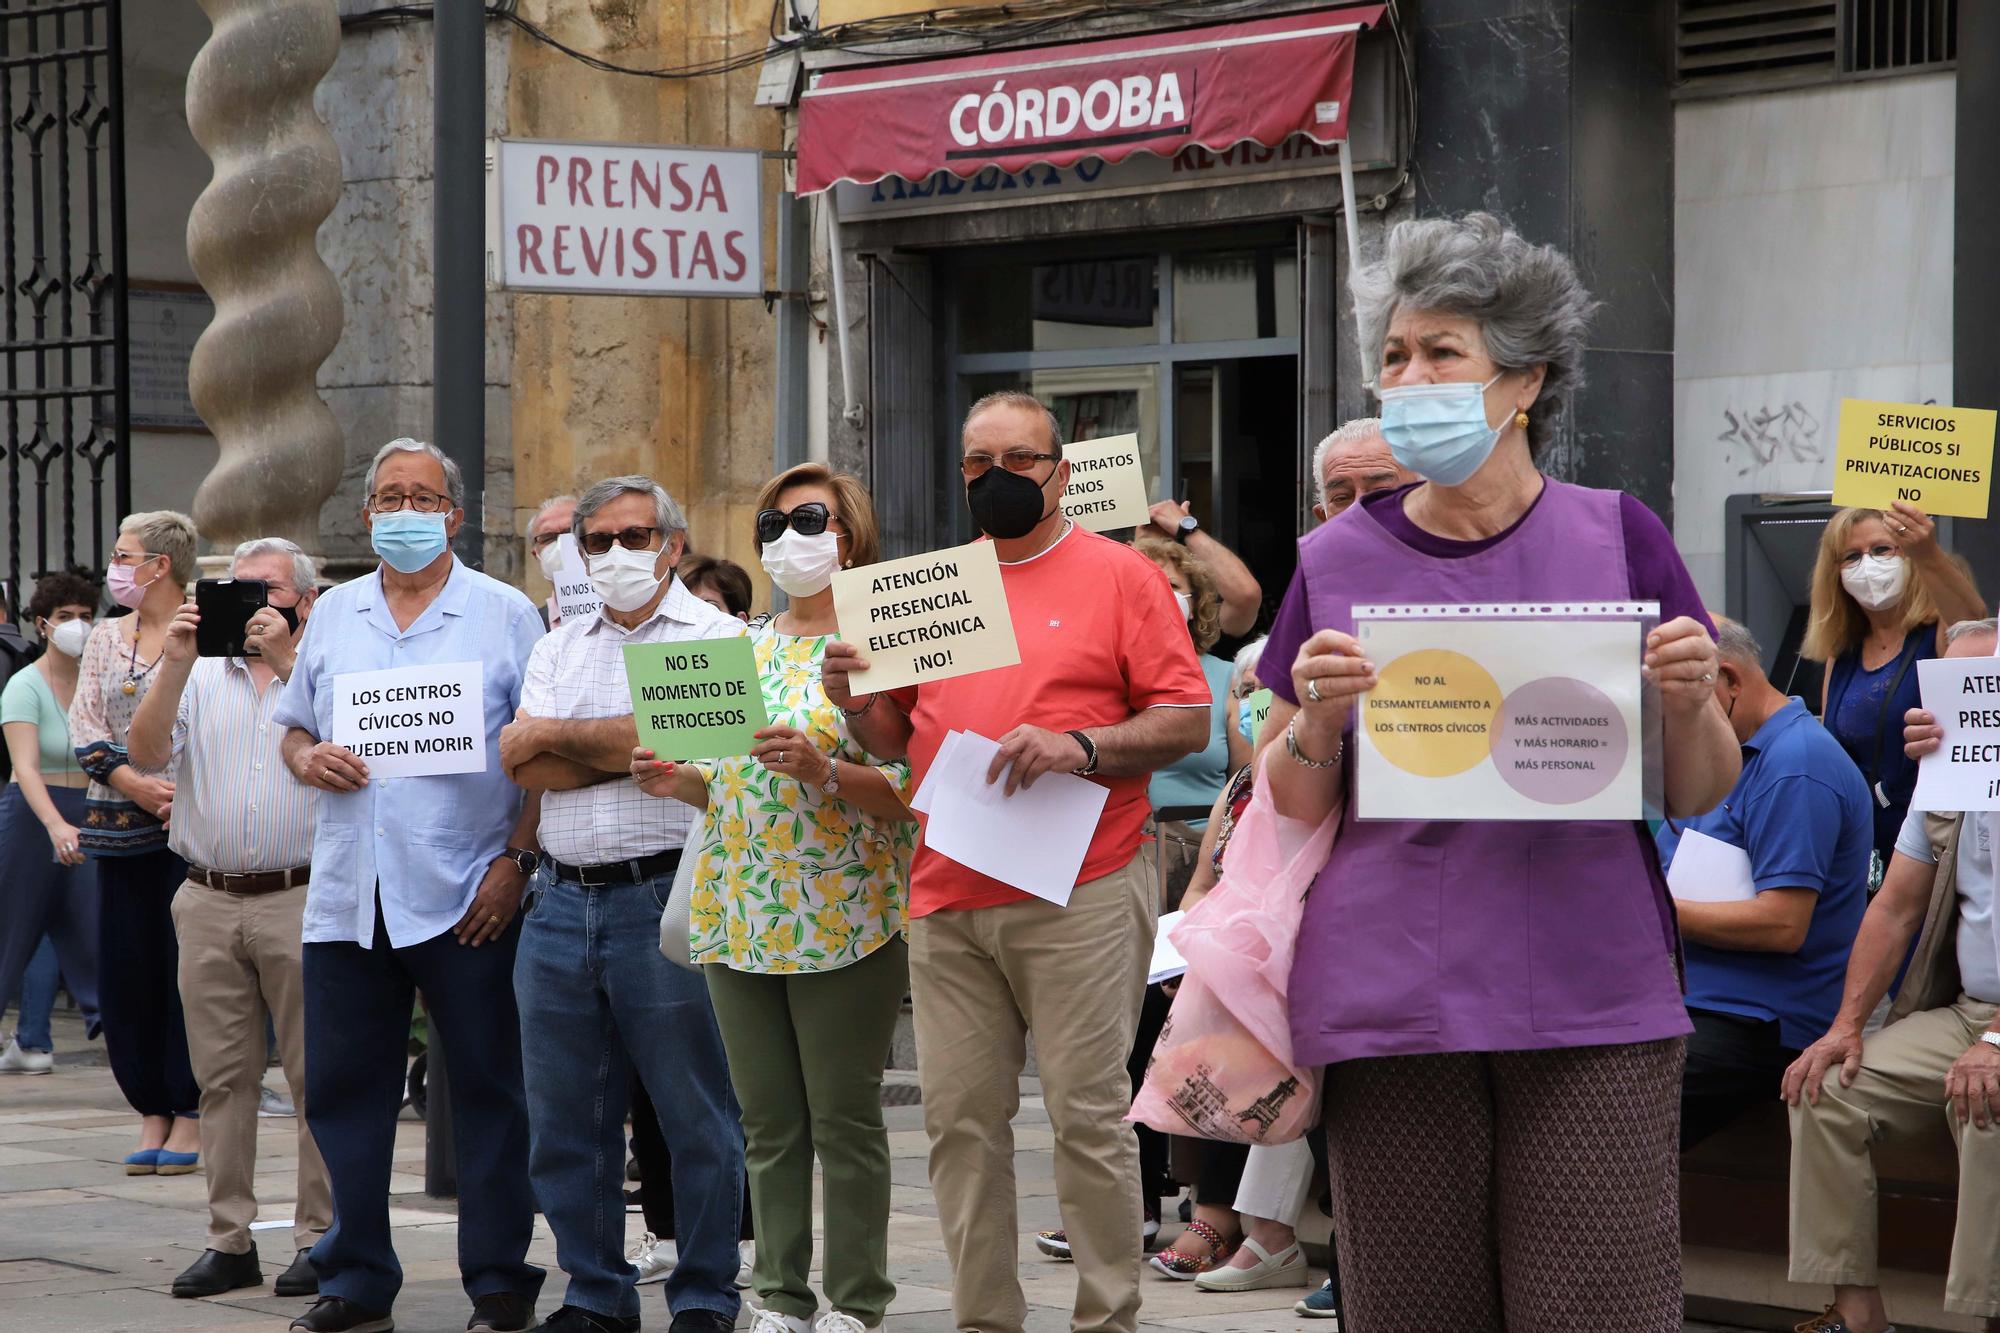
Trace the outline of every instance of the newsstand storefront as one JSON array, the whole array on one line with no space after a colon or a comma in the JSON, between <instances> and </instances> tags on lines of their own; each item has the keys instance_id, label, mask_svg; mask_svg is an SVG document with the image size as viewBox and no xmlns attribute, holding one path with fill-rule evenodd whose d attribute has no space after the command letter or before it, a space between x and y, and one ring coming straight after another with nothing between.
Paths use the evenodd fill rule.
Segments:
<instances>
[{"instance_id":1,"label":"newsstand storefront","mask_svg":"<svg viewBox=\"0 0 2000 1333\"><path fill-rule=\"evenodd\" d=\"M1154 496L1191 499L1196 516L1251 564L1272 598L1282 593L1311 496L1303 488L1311 446L1344 417L1366 410L1344 292L1356 202L1401 186L1404 70L1378 4L931 59L810 71L798 100L797 192L813 196L841 255L828 350L831 435L855 431L893 551L914 551L971 537L956 475L956 426L969 402L994 389L1025 386L1054 409L1069 440L1137 432Z\"/></svg>"}]
</instances>

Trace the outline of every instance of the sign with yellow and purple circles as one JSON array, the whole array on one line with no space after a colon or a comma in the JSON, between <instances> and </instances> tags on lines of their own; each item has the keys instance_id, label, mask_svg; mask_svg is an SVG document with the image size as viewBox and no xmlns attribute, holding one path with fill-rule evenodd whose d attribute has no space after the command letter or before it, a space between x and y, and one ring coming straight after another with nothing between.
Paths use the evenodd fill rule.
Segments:
<instances>
[{"instance_id":1,"label":"sign with yellow and purple circles","mask_svg":"<svg viewBox=\"0 0 2000 1333\"><path fill-rule=\"evenodd\" d=\"M1642 817L1645 795L1641 665L1644 635L1658 619L1657 603L1579 603L1550 605L1355 607L1356 638L1377 669L1377 686L1361 697L1356 716L1356 815L1368 819L1624 820Z\"/></svg>"}]
</instances>

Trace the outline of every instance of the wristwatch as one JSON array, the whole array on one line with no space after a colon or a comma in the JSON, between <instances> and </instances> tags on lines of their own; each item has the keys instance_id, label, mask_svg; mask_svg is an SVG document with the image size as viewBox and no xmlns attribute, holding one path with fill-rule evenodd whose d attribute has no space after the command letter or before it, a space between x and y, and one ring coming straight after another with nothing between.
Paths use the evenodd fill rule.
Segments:
<instances>
[{"instance_id":1,"label":"wristwatch","mask_svg":"<svg viewBox=\"0 0 2000 1333\"><path fill-rule=\"evenodd\" d=\"M825 782L820 784L819 791L826 796L834 796L838 794L840 787L838 772L838 758L829 757L829 775Z\"/></svg>"},{"instance_id":2,"label":"wristwatch","mask_svg":"<svg viewBox=\"0 0 2000 1333\"><path fill-rule=\"evenodd\" d=\"M1089 776L1096 772L1099 758L1098 750L1094 742L1081 730L1069 730L1065 734L1078 742L1087 757L1082 765L1072 770L1076 776Z\"/></svg>"},{"instance_id":3,"label":"wristwatch","mask_svg":"<svg viewBox=\"0 0 2000 1333\"><path fill-rule=\"evenodd\" d=\"M1173 538L1184 546L1193 534L1200 527L1197 519L1191 515L1184 515L1179 521Z\"/></svg>"},{"instance_id":4,"label":"wristwatch","mask_svg":"<svg viewBox=\"0 0 2000 1333\"><path fill-rule=\"evenodd\" d=\"M1993 1046L2000 1047L2000 1032L1988 1031L1980 1033L1979 1040Z\"/></svg>"},{"instance_id":5,"label":"wristwatch","mask_svg":"<svg viewBox=\"0 0 2000 1333\"><path fill-rule=\"evenodd\" d=\"M532 877L541 863L541 857L536 851L520 848L508 847L500 854L506 859L512 861L525 877Z\"/></svg>"}]
</instances>

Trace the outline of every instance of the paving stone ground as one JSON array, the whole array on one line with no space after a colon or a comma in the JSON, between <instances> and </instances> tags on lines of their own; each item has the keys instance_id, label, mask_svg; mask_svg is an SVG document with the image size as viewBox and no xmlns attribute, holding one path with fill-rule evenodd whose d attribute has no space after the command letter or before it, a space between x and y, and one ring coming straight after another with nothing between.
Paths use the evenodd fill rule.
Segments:
<instances>
[{"instance_id":1,"label":"paving stone ground","mask_svg":"<svg viewBox=\"0 0 2000 1333\"><path fill-rule=\"evenodd\" d=\"M55 1333L193 1333L198 1330L282 1329L309 1304L251 1290L201 1302L172 1299L168 1284L202 1249L206 1204L202 1177L125 1177L118 1162L132 1147L136 1124L103 1063L101 1047L85 1045L73 1015L57 1015L58 1069L50 1076L0 1078L0 1329ZM456 1223L453 1204L423 1195L423 1126L406 1112L398 1134L391 1215L407 1280L394 1317L407 1333L456 1333L469 1313L455 1268ZM949 1273L926 1175L920 1107L888 1107L894 1167L890 1254L900 1293L885 1324L890 1333L950 1333ZM1029 1239L1038 1228L1058 1225L1051 1166L1051 1132L1036 1086L1029 1080L1015 1126L1023 1244L1020 1259L1031 1333L1062 1333L1074 1292L1073 1268L1039 1256ZM1254 1333L1325 1329L1290 1313L1303 1288L1227 1296L1146 1275L1143 1329ZM294 1121L261 1120L258 1192L267 1219L288 1219L293 1195ZM541 1313L557 1305L562 1282L547 1226L538 1220L531 1260L551 1270ZM259 1249L268 1278L291 1260L288 1229L259 1232ZM658 1286L643 1287L646 1328L664 1331L669 1320ZM1711 1326L1689 1324L1689 1333L1725 1333ZM271 1070L272 1087L284 1087L280 1071Z\"/></svg>"}]
</instances>

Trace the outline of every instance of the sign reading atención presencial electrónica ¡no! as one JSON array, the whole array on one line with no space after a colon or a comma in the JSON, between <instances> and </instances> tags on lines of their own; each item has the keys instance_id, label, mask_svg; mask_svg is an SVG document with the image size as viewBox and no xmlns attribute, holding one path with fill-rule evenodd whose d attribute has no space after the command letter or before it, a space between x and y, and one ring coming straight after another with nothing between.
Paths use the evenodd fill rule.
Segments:
<instances>
[{"instance_id":1,"label":"sign reading atenci\u00f3n presencial electr\u00f3nica \u00a1no!","mask_svg":"<svg viewBox=\"0 0 2000 1333\"><path fill-rule=\"evenodd\" d=\"M764 292L760 153L673 146L500 140L495 157L498 181L497 277L509 289L621 294L756 297Z\"/></svg>"}]
</instances>

